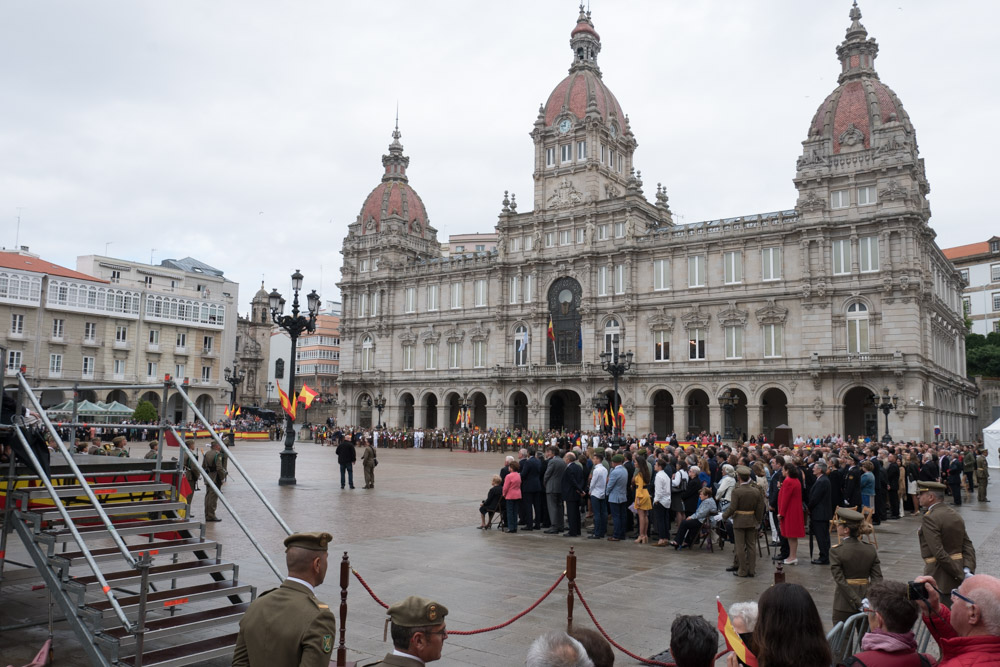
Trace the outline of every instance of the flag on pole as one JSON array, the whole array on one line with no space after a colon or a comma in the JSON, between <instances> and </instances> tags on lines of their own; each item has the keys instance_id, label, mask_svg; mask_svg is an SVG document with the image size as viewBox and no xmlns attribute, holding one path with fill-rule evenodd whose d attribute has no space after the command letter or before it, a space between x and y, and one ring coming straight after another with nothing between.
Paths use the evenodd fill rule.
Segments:
<instances>
[{"instance_id":1,"label":"flag on pole","mask_svg":"<svg viewBox=\"0 0 1000 667\"><path fill-rule=\"evenodd\" d=\"M227 405L225 411L224 410L224 415L228 420L230 417L230 406Z\"/></svg>"},{"instance_id":2,"label":"flag on pole","mask_svg":"<svg viewBox=\"0 0 1000 667\"><path fill-rule=\"evenodd\" d=\"M294 421L296 417L296 413L297 401L293 400L290 400L288 396L280 386L280 383L276 382L277 388L279 393L279 397L281 405L286 414Z\"/></svg>"},{"instance_id":3,"label":"flag on pole","mask_svg":"<svg viewBox=\"0 0 1000 667\"><path fill-rule=\"evenodd\" d=\"M310 408L313 401L319 394L303 383L302 389L299 393L297 401L303 403L307 410Z\"/></svg>"},{"instance_id":4,"label":"flag on pole","mask_svg":"<svg viewBox=\"0 0 1000 667\"><path fill-rule=\"evenodd\" d=\"M241 406L237 406L235 412L233 416L236 417L240 416L241 412Z\"/></svg>"},{"instance_id":5,"label":"flag on pole","mask_svg":"<svg viewBox=\"0 0 1000 667\"><path fill-rule=\"evenodd\" d=\"M610 422L609 416L610 414L610 408L606 409L608 410L603 411L603 420L604 426L608 426Z\"/></svg>"},{"instance_id":6,"label":"flag on pole","mask_svg":"<svg viewBox=\"0 0 1000 667\"><path fill-rule=\"evenodd\" d=\"M471 428L472 424L472 419L471 412L472 411L467 409L465 412L465 416L466 426Z\"/></svg>"},{"instance_id":7,"label":"flag on pole","mask_svg":"<svg viewBox=\"0 0 1000 667\"><path fill-rule=\"evenodd\" d=\"M547 330L547 336L550 340L554 342L555 340L552 318L550 314L549 318Z\"/></svg>"},{"instance_id":8,"label":"flag on pole","mask_svg":"<svg viewBox=\"0 0 1000 667\"><path fill-rule=\"evenodd\" d=\"M458 409L458 413L457 415L455 424L457 425L461 425L463 420L463 410L461 407Z\"/></svg>"},{"instance_id":9,"label":"flag on pole","mask_svg":"<svg viewBox=\"0 0 1000 667\"><path fill-rule=\"evenodd\" d=\"M737 658L749 667L759 667L756 658L750 651L734 628L728 615L720 600L717 597L718 613L718 620L717 627L722 634L726 642L728 648L733 651Z\"/></svg>"},{"instance_id":10,"label":"flag on pole","mask_svg":"<svg viewBox=\"0 0 1000 667\"><path fill-rule=\"evenodd\" d=\"M625 415L622 404L618 406L619 428L624 431L625 425Z\"/></svg>"},{"instance_id":11,"label":"flag on pole","mask_svg":"<svg viewBox=\"0 0 1000 667\"><path fill-rule=\"evenodd\" d=\"M593 423L593 427L596 429L598 426L598 418L596 409L592 410Z\"/></svg>"}]
</instances>

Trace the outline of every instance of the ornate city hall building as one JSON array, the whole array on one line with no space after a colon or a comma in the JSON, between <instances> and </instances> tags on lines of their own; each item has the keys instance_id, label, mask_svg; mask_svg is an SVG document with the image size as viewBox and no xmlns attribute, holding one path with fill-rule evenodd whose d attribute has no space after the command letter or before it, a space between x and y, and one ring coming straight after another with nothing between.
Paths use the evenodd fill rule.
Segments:
<instances>
[{"instance_id":1,"label":"ornate city hall building","mask_svg":"<svg viewBox=\"0 0 1000 667\"><path fill-rule=\"evenodd\" d=\"M383 179L367 197L343 244L341 363L338 415L341 424L374 425L369 398L381 393L387 398L383 422L392 427L452 428L462 405L469 405L474 426L540 429L592 429L594 398L611 396L614 386L598 355L606 351L633 352L632 363L617 385L629 432L666 434L708 431L773 434L776 426L788 423L796 435L884 435L886 419L871 399L887 390L897 400L889 415L889 430L894 438L931 438L938 426L944 436L969 437L974 421L975 386L966 379L960 276L939 248L929 222L928 185L913 126L898 96L879 79L874 63L879 48L863 26L855 5L845 39L837 49L841 70L837 84L809 123L794 181L799 197L788 210L675 225L664 186L658 185L651 203L633 161L637 145L626 114L606 84L597 62L602 43L588 12L582 10L571 33L572 65L541 107L529 133L535 145L533 211L519 211L515 195L504 192L496 251L443 255L424 203L410 185L398 126L383 161Z\"/></svg>"}]
</instances>

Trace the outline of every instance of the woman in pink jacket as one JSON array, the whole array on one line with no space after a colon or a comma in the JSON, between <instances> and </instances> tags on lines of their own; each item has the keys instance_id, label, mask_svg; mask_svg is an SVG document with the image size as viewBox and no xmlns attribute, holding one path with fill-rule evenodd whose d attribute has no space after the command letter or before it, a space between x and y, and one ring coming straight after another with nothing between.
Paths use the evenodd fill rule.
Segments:
<instances>
[{"instance_id":1,"label":"woman in pink jacket","mask_svg":"<svg viewBox=\"0 0 1000 667\"><path fill-rule=\"evenodd\" d=\"M521 491L521 480L519 472L519 465L517 461L513 461L508 465L509 473L505 476L502 491L502 495L505 501L507 516L507 527L506 532L511 533L517 533L519 503L522 496Z\"/></svg>"},{"instance_id":2,"label":"woman in pink jacket","mask_svg":"<svg viewBox=\"0 0 1000 667\"><path fill-rule=\"evenodd\" d=\"M805 528L802 495L801 472L793 463L789 462L784 465L784 473L785 477L781 484L778 497L778 512L781 534L789 541L789 555L783 564L790 565L797 565L797 556L798 538L805 538Z\"/></svg>"}]
</instances>

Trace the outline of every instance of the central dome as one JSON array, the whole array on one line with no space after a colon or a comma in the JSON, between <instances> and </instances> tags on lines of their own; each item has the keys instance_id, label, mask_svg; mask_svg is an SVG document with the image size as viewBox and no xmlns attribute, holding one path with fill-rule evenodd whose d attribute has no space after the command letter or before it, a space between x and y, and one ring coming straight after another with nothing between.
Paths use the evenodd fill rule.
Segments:
<instances>
[{"instance_id":1,"label":"central dome","mask_svg":"<svg viewBox=\"0 0 1000 667\"><path fill-rule=\"evenodd\" d=\"M582 120L589 114L595 114L606 124L615 123L620 129L624 123L624 113L616 98L603 82L601 72L597 64L597 55L601 49L600 37L594 28L590 15L581 5L578 20L571 34L570 44L574 53L574 61L567 76L554 88L543 108L545 126L551 126L564 112L569 112L578 120Z\"/></svg>"},{"instance_id":2,"label":"central dome","mask_svg":"<svg viewBox=\"0 0 1000 667\"><path fill-rule=\"evenodd\" d=\"M381 183L375 187L365 200L358 218L361 223L360 233L364 235L382 232L384 224L392 219L397 229L402 223L402 230L406 233L423 238L427 232L428 222L426 210L421 199L409 184L406 172L410 159L403 154L403 148L399 141L401 135L397 126L393 133L393 141L389 147L389 154L383 156L383 164L385 168Z\"/></svg>"}]
</instances>

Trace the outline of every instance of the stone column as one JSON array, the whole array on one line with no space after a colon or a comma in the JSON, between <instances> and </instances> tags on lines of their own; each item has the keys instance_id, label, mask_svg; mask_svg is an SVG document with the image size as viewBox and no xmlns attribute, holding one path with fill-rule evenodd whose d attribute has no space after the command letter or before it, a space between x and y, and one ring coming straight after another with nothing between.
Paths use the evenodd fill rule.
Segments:
<instances>
[{"instance_id":1,"label":"stone column","mask_svg":"<svg viewBox=\"0 0 1000 667\"><path fill-rule=\"evenodd\" d=\"M450 430L450 425L448 422L448 409L449 407L447 403L439 403L437 410L437 428L441 429L447 432Z\"/></svg>"},{"instance_id":2,"label":"stone column","mask_svg":"<svg viewBox=\"0 0 1000 667\"><path fill-rule=\"evenodd\" d=\"M749 404L746 406L747 412L747 423L748 437L751 435L759 435L762 431L762 406L758 404Z\"/></svg>"},{"instance_id":3,"label":"stone column","mask_svg":"<svg viewBox=\"0 0 1000 667\"><path fill-rule=\"evenodd\" d=\"M683 440L687 432L687 422L688 414L686 405L681 403L674 403L672 407L673 413L673 430L678 436L678 440ZM668 438L670 434L665 434L664 437Z\"/></svg>"},{"instance_id":4,"label":"stone column","mask_svg":"<svg viewBox=\"0 0 1000 667\"><path fill-rule=\"evenodd\" d=\"M720 405L716 402L709 405L709 423L706 427L707 432L710 433L717 431L724 434L725 423L724 420L725 418L724 413Z\"/></svg>"},{"instance_id":5,"label":"stone column","mask_svg":"<svg viewBox=\"0 0 1000 667\"><path fill-rule=\"evenodd\" d=\"M414 429L421 429L426 427L426 406L415 402L414 407Z\"/></svg>"}]
</instances>

